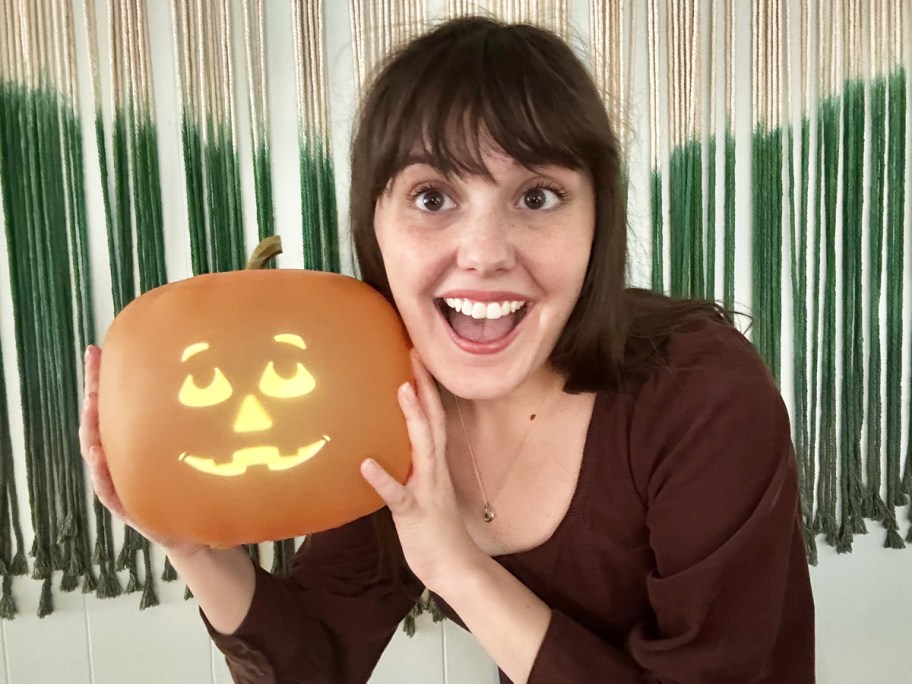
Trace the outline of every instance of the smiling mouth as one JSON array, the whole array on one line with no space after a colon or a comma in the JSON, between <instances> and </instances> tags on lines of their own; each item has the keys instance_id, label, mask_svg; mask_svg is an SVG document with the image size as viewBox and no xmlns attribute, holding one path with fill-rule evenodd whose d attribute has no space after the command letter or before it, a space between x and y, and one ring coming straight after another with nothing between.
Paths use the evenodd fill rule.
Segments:
<instances>
[{"instance_id":1,"label":"smiling mouth","mask_svg":"<svg viewBox=\"0 0 912 684\"><path fill-rule=\"evenodd\" d=\"M528 313L530 307L528 302L520 301L488 303L474 302L467 299L435 299L435 304L445 320L456 335L464 340L478 344L494 343L510 335Z\"/></svg>"},{"instance_id":2,"label":"smiling mouth","mask_svg":"<svg viewBox=\"0 0 912 684\"><path fill-rule=\"evenodd\" d=\"M323 438L298 449L296 453L285 455L280 454L278 447L272 446L262 446L250 447L238 450L233 453L231 462L218 463L212 458L202 457L184 452L179 456L178 460L203 473L226 477L244 475L250 466L264 465L271 471L281 471L293 468L307 461L316 455L330 439L326 434Z\"/></svg>"}]
</instances>

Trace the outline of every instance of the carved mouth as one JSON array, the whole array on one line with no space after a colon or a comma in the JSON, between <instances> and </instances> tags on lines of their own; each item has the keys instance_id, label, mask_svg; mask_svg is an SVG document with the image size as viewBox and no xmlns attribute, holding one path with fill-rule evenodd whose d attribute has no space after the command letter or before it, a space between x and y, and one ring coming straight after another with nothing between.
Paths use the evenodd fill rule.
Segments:
<instances>
[{"instance_id":1,"label":"carved mouth","mask_svg":"<svg viewBox=\"0 0 912 684\"><path fill-rule=\"evenodd\" d=\"M244 475L249 467L254 466L264 465L271 471L282 471L291 469L313 458L331 438L325 434L323 438L305 446L299 448L296 453L285 455L280 454L278 447L272 446L262 446L250 447L238 450L233 453L231 461L220 463L211 458L198 456L184 452L179 456L178 460L203 473L227 477Z\"/></svg>"}]
</instances>

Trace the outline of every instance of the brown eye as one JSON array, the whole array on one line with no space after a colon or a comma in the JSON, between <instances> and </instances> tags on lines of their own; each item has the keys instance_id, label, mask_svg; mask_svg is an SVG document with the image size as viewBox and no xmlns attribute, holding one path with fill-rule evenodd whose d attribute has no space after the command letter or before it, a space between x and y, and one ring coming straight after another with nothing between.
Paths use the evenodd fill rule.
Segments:
<instances>
[{"instance_id":1,"label":"brown eye","mask_svg":"<svg viewBox=\"0 0 912 684\"><path fill-rule=\"evenodd\" d=\"M530 209L538 209L546 205L547 201L547 197L544 189L540 188L535 188L528 191L524 194L523 201L526 207Z\"/></svg>"},{"instance_id":2,"label":"brown eye","mask_svg":"<svg viewBox=\"0 0 912 684\"><path fill-rule=\"evenodd\" d=\"M421 210L431 212L438 212L442 210L451 208L453 204L452 200L442 191L430 188L419 192L414 196L414 202L416 207Z\"/></svg>"},{"instance_id":3,"label":"brown eye","mask_svg":"<svg viewBox=\"0 0 912 684\"><path fill-rule=\"evenodd\" d=\"M557 188L550 188L546 186L538 186L530 188L521 194L518 204L518 208L533 210L549 210L558 207L567 195Z\"/></svg>"},{"instance_id":4,"label":"brown eye","mask_svg":"<svg viewBox=\"0 0 912 684\"><path fill-rule=\"evenodd\" d=\"M444 206L445 198L441 192L432 190L424 193L421 199L424 208L430 211L436 211Z\"/></svg>"}]
</instances>

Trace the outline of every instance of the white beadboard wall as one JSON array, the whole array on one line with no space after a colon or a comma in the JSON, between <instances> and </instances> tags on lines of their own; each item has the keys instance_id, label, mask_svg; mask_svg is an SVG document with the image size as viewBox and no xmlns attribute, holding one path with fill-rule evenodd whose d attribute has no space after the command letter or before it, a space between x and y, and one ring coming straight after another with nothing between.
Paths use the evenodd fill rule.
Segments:
<instances>
[{"instance_id":1,"label":"white beadboard wall","mask_svg":"<svg viewBox=\"0 0 912 684\"><path fill-rule=\"evenodd\" d=\"M20 613L14 621L0 623L0 684L161 684L226 684L231 681L220 654L211 646L192 602L184 602L182 583L159 584L160 607L139 612L139 594L105 602L83 594L55 594L55 613L41 621L36 616L39 583L18 578L13 587ZM897 552L881 549L882 531L872 526L870 535L856 538L854 554L838 557L831 548L821 545L819 566L811 569L817 607L817 680L823 684L884 684L908 681L908 617L912 599L912 550ZM281 266L301 266L297 156L290 8L289 0L267 0L267 50L272 131L273 147L276 223L286 245ZM377 667L371 684L495 684L496 668L471 635L450 623L435 624L422 617L414 639L398 632ZM153 57L153 79L160 137L164 212L167 234L167 263L171 280L190 276L183 175L177 152L180 142L177 116L169 2L147 0ZM334 149L341 217L346 216L348 140L355 106L348 6L344 0L327 0L327 31ZM648 265L648 155L648 95L645 81L635 79L629 121L634 136L631 145L631 262L634 281L643 283ZM100 334L112 317L108 271L96 158L90 145L86 159L93 266ZM5 239L0 239L0 326L8 391L14 414L17 406L14 346ZM87 144L94 139L92 109L87 78L81 0L72 0L76 16L81 102ZM741 20L736 59L737 83L750 83L750 0L734 0ZM249 139L242 135L239 141L243 162L242 177L250 245L255 239L252 181L249 166ZM573 0L570 5L576 45L584 49L588 42L588 1ZM736 211L739 217L749 217L750 170L743 162L737 166L739 189ZM739 242L741 262L737 290L739 302L749 301L749 242ZM12 424L19 491L26 492L21 424ZM635 67L646 59L645 21L635 27ZM738 141L738 160L750 159L749 129L742 126ZM750 122L750 100L739 95L736 111L740 122ZM241 101L235 106L241 131L246 130L247 106ZM429 17L441 17L444 0L428 0ZM106 0L98 0L98 18L106 17ZM908 511L900 511L903 535L907 529ZM907 201L907 226L912 226L912 201ZM242 74L241 53L236 51L236 74ZM907 254L912 254L912 227L907 233ZM348 245L343 239L343 263L349 263ZM784 339L783 359L788 359L790 340ZM104 64L108 56L102 43L100 56ZM29 520L23 500L23 520ZM102 93L109 92L103 76ZM906 298L912 310L912 291Z\"/></svg>"}]
</instances>

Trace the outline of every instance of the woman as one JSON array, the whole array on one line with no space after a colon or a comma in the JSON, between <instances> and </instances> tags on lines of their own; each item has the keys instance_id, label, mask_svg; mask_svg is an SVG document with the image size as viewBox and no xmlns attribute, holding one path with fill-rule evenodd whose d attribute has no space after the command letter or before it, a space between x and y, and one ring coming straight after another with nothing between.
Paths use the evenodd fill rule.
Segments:
<instances>
[{"instance_id":1,"label":"woman","mask_svg":"<svg viewBox=\"0 0 912 684\"><path fill-rule=\"evenodd\" d=\"M814 680L813 607L798 518L796 474L786 409L762 360L715 305L625 289L626 229L619 151L595 86L569 48L547 31L475 18L447 22L391 57L367 94L352 148L352 231L362 276L396 305L414 344L415 386L400 387L399 398L413 446L413 473L403 486L368 459L361 473L389 505L379 514L309 538L296 556L290 578L275 578L253 565L242 549L216 550L158 538L198 601L211 633L239 682L364 682L401 619L427 587L448 615L469 629L501 669L503 682L805 683ZM82 440L99 497L117 516L126 517L110 481L97 435L96 384L100 352L89 349Z\"/></svg>"}]
</instances>

